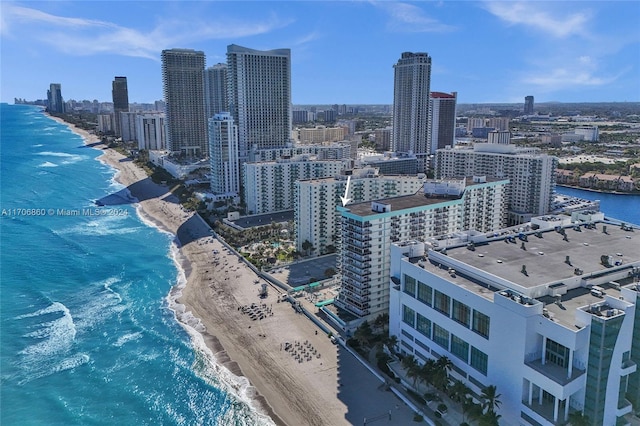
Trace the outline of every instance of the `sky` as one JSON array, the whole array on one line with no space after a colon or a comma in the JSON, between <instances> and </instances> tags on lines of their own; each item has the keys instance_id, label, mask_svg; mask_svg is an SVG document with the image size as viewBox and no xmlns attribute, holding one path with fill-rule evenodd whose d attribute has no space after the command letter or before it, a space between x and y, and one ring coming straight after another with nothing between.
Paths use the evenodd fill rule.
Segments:
<instances>
[{"instance_id":1,"label":"sky","mask_svg":"<svg viewBox=\"0 0 640 426\"><path fill-rule=\"evenodd\" d=\"M163 49L186 48L205 51L207 66L226 61L226 47L231 44L262 50L290 47L292 58L292 100L294 104L393 104L393 66L403 52L427 52L432 58L431 91L458 92L458 103L523 103L525 95L533 95L536 102L640 102L640 1L431 1L409 2L373 1L90 1L0 1L0 101L12 103L15 96L29 100L44 99L50 83L61 83L64 99L111 101L111 84L115 76L127 76L130 102L144 103L162 99L162 88L160 56Z\"/></svg>"}]
</instances>

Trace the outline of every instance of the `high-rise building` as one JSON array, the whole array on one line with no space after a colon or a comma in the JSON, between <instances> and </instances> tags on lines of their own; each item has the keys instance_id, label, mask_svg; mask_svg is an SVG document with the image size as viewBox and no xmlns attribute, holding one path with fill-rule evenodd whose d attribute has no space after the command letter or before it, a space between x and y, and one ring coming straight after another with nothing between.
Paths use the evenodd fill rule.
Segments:
<instances>
[{"instance_id":1,"label":"high-rise building","mask_svg":"<svg viewBox=\"0 0 640 426\"><path fill-rule=\"evenodd\" d=\"M413 153L418 157L420 173L426 170L426 159L430 152L430 138L429 105L431 62L431 57L426 53L418 53L404 52L394 67L393 142L393 150L400 153Z\"/></svg>"},{"instance_id":2,"label":"high-rise building","mask_svg":"<svg viewBox=\"0 0 640 426\"><path fill-rule=\"evenodd\" d=\"M506 131L510 130L510 119L507 117L492 117L488 119L488 123L487 126L499 131Z\"/></svg>"},{"instance_id":3,"label":"high-rise building","mask_svg":"<svg viewBox=\"0 0 640 426\"><path fill-rule=\"evenodd\" d=\"M240 188L239 180L238 147L238 130L231 116L228 112L222 112L216 114L208 120L209 128L209 154L211 173L211 190L217 200L228 199L234 199L238 196Z\"/></svg>"},{"instance_id":4,"label":"high-rise building","mask_svg":"<svg viewBox=\"0 0 640 426\"><path fill-rule=\"evenodd\" d=\"M116 136L120 137L122 136L120 112L129 112L129 103L128 94L127 77L115 77L112 83L112 97L114 112L115 132Z\"/></svg>"},{"instance_id":5,"label":"high-rise building","mask_svg":"<svg viewBox=\"0 0 640 426\"><path fill-rule=\"evenodd\" d=\"M473 133L473 129L480 128L485 128L486 126L486 120L485 118L477 117L469 117L467 120L467 132L469 133Z\"/></svg>"},{"instance_id":6,"label":"high-rise building","mask_svg":"<svg viewBox=\"0 0 640 426\"><path fill-rule=\"evenodd\" d=\"M389 151L391 148L392 131L394 130L390 126L389 127L377 129L374 131L376 148L377 151Z\"/></svg>"},{"instance_id":7,"label":"high-rise building","mask_svg":"<svg viewBox=\"0 0 640 426\"><path fill-rule=\"evenodd\" d=\"M451 379L462 381L477 396L488 386L495 386L502 402L497 410L502 425L566 425L573 412L583 413L589 425L629 425L640 408L640 376L637 365L640 360L640 254L637 228L603 220L604 214L574 214L576 218L545 216L531 222L531 228L515 233L510 230L489 234L470 234L443 250L442 240L436 247L428 243L405 241L391 247L391 299L389 313L389 334L396 337L401 355L414 357L420 364L445 356L452 362Z\"/></svg>"},{"instance_id":8,"label":"high-rise building","mask_svg":"<svg viewBox=\"0 0 640 426\"><path fill-rule=\"evenodd\" d=\"M534 96L530 95L525 97L524 111L524 115L533 115L534 113Z\"/></svg>"},{"instance_id":9,"label":"high-rise building","mask_svg":"<svg viewBox=\"0 0 640 426\"><path fill-rule=\"evenodd\" d=\"M240 162L245 162L249 152L254 146L258 149L267 149L287 146L290 141L292 118L291 89L291 56L290 49L281 49L261 51L230 44L227 49L229 110L238 128Z\"/></svg>"},{"instance_id":10,"label":"high-rise building","mask_svg":"<svg viewBox=\"0 0 640 426\"><path fill-rule=\"evenodd\" d=\"M364 203L349 204L344 207L338 206L337 210L341 215L341 235L339 265L342 286L335 304L361 319L370 320L389 310L390 256L390 243L409 240L423 241L430 237L440 236L470 229L480 232L492 232L505 226L506 192L507 180L487 181L480 178L462 179L426 182L423 193Z\"/></svg>"},{"instance_id":11,"label":"high-rise building","mask_svg":"<svg viewBox=\"0 0 640 426\"><path fill-rule=\"evenodd\" d=\"M511 134L509 130L503 131L494 131L489 131L487 141L490 144L503 144L508 145L511 141Z\"/></svg>"},{"instance_id":12,"label":"high-rise building","mask_svg":"<svg viewBox=\"0 0 640 426\"><path fill-rule=\"evenodd\" d=\"M227 65L223 63L220 63L206 69L205 70L205 78L204 82L205 94L205 103L207 118L210 118L219 113L228 111L227 80Z\"/></svg>"},{"instance_id":13,"label":"high-rise building","mask_svg":"<svg viewBox=\"0 0 640 426\"><path fill-rule=\"evenodd\" d=\"M138 144L138 148L141 150L150 150L157 151L164 150L166 146L165 117L164 113L150 113L146 114L141 114L136 117Z\"/></svg>"},{"instance_id":14,"label":"high-rise building","mask_svg":"<svg viewBox=\"0 0 640 426\"><path fill-rule=\"evenodd\" d=\"M430 113L431 133L430 154L435 154L435 150L449 146L454 146L455 138L456 110L457 92L448 93L438 92L431 92L430 97ZM428 165L433 168L433 163Z\"/></svg>"},{"instance_id":15,"label":"high-rise building","mask_svg":"<svg viewBox=\"0 0 640 426\"><path fill-rule=\"evenodd\" d=\"M171 152L190 158L204 158L208 156L208 140L204 94L204 78L205 56L203 52L189 49L171 49L162 51L162 69L164 96L166 104L167 136L167 147Z\"/></svg>"},{"instance_id":16,"label":"high-rise building","mask_svg":"<svg viewBox=\"0 0 640 426\"><path fill-rule=\"evenodd\" d=\"M50 89L47 91L48 109L50 112L59 113L64 113L65 111L64 101L63 100L61 90L61 84L57 83L50 83Z\"/></svg>"},{"instance_id":17,"label":"high-rise building","mask_svg":"<svg viewBox=\"0 0 640 426\"><path fill-rule=\"evenodd\" d=\"M472 149L441 149L436 151L435 164L435 178L443 178L474 175L500 179L509 179L509 223L514 224L527 222L533 216L548 214L555 189L555 178L558 161L556 157L541 153L539 149L533 148L520 148L511 144L501 144L475 143Z\"/></svg>"}]
</instances>

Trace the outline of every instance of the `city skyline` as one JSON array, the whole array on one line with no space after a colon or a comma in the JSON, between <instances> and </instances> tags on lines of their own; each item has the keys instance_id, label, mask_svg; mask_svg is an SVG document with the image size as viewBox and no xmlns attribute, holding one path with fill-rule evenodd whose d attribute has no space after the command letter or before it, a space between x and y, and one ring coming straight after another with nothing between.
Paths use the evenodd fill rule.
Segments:
<instances>
[{"instance_id":1,"label":"city skyline","mask_svg":"<svg viewBox=\"0 0 640 426\"><path fill-rule=\"evenodd\" d=\"M207 68L225 60L226 47L232 43L262 50L291 48L292 102L296 104L393 104L393 66L403 51L427 52L433 61L431 90L458 93L458 103L523 102L524 96L533 94L537 103L556 101L578 102L640 101L640 58L638 54L640 32L636 27L640 3L618 2L279 2L250 3L244 2L189 3L157 2L127 2L126 14L106 2L2 2L1 36L2 42L1 102L13 102L13 98L43 99L51 82L61 83L66 99L110 100L112 77L123 74L128 77L130 102L152 102L162 98L160 56L162 49L183 48L205 51Z\"/></svg>"}]
</instances>

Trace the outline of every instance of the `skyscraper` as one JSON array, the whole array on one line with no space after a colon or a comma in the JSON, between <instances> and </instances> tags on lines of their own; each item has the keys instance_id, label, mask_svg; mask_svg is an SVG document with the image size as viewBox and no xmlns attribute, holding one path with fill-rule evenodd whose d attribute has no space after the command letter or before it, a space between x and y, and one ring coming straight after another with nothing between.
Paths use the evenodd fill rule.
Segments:
<instances>
[{"instance_id":1,"label":"skyscraper","mask_svg":"<svg viewBox=\"0 0 640 426\"><path fill-rule=\"evenodd\" d=\"M60 113L64 113L64 103L61 92L61 84L57 83L51 83L50 88L47 92L48 106L48 110L51 112Z\"/></svg>"},{"instance_id":2,"label":"skyscraper","mask_svg":"<svg viewBox=\"0 0 640 426\"><path fill-rule=\"evenodd\" d=\"M126 77L115 77L112 83L112 99L114 108L115 126L115 132L116 136L122 136L120 112L129 112L128 90Z\"/></svg>"},{"instance_id":3,"label":"skyscraper","mask_svg":"<svg viewBox=\"0 0 640 426\"><path fill-rule=\"evenodd\" d=\"M206 69L205 70L205 78L204 82L205 94L205 103L207 118L210 118L219 113L228 111L227 80L227 65L223 63L220 63Z\"/></svg>"},{"instance_id":4,"label":"skyscraper","mask_svg":"<svg viewBox=\"0 0 640 426\"><path fill-rule=\"evenodd\" d=\"M205 56L203 52L189 49L171 49L162 51L162 71L164 96L166 104L166 117L168 129L167 136L167 148L173 152L191 158L204 158L208 156L208 141L204 94L204 78Z\"/></svg>"},{"instance_id":5,"label":"skyscraper","mask_svg":"<svg viewBox=\"0 0 640 426\"><path fill-rule=\"evenodd\" d=\"M534 113L534 96L530 95L525 97L524 111L524 115L533 115Z\"/></svg>"},{"instance_id":6,"label":"skyscraper","mask_svg":"<svg viewBox=\"0 0 640 426\"><path fill-rule=\"evenodd\" d=\"M265 51L255 50L235 45L229 45L227 51L229 109L238 127L240 161L244 163L251 148L264 149L283 147L289 143L292 119L291 90L291 56L290 49L280 49Z\"/></svg>"},{"instance_id":7,"label":"skyscraper","mask_svg":"<svg viewBox=\"0 0 640 426\"><path fill-rule=\"evenodd\" d=\"M419 158L419 171L424 171L426 164L426 158L430 152L429 94L430 90L431 57L426 53L420 53L404 52L394 67L393 147L394 151L404 153L412 152Z\"/></svg>"},{"instance_id":8,"label":"skyscraper","mask_svg":"<svg viewBox=\"0 0 640 426\"><path fill-rule=\"evenodd\" d=\"M209 138L209 146L211 173L211 189L217 200L226 199L232 199L238 196L239 190L238 147L238 130L231 115L227 112L223 112L216 114L208 120Z\"/></svg>"},{"instance_id":9,"label":"skyscraper","mask_svg":"<svg viewBox=\"0 0 640 426\"><path fill-rule=\"evenodd\" d=\"M456 109L457 92L452 92L451 94L439 92L430 92L431 135L430 154L435 154L436 150L448 146L453 146L455 139Z\"/></svg>"}]
</instances>

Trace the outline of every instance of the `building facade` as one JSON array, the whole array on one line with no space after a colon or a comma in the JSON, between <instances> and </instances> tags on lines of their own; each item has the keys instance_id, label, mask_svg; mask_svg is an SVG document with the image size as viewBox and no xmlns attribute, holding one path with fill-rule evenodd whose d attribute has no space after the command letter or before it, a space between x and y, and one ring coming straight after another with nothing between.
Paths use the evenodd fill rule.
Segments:
<instances>
[{"instance_id":1,"label":"building facade","mask_svg":"<svg viewBox=\"0 0 640 426\"><path fill-rule=\"evenodd\" d=\"M426 159L430 152L430 124L429 103L431 64L431 57L426 53L420 53L404 52L394 67L394 94L393 117L393 150L400 153L411 153L417 155L419 162L419 171L425 171Z\"/></svg>"},{"instance_id":2,"label":"building facade","mask_svg":"<svg viewBox=\"0 0 640 426\"><path fill-rule=\"evenodd\" d=\"M543 215L550 211L550 205L555 187L558 158L541 153L535 148L518 148L514 145L475 143L472 149L441 149L436 152L436 158L435 177L440 179L450 177L477 175L498 179L509 179L509 223L513 224L527 222L532 216Z\"/></svg>"},{"instance_id":3,"label":"building facade","mask_svg":"<svg viewBox=\"0 0 640 426\"><path fill-rule=\"evenodd\" d=\"M215 197L216 201L226 199L234 200L238 197L240 189L240 184L238 156L238 130L231 116L228 112L223 112L214 115L209 121L209 155L211 171L211 190Z\"/></svg>"},{"instance_id":4,"label":"building facade","mask_svg":"<svg viewBox=\"0 0 640 426\"><path fill-rule=\"evenodd\" d=\"M301 155L290 158L285 158L269 162L243 163L243 176L244 194L247 212L251 214L260 214L293 209L295 197L296 180L328 177L338 175L350 164L350 160L319 160L312 156L306 155Z\"/></svg>"},{"instance_id":5,"label":"building facade","mask_svg":"<svg viewBox=\"0 0 640 426\"><path fill-rule=\"evenodd\" d=\"M129 103L128 94L127 77L115 77L112 83L112 98L114 111L115 133L117 137L122 137L120 118L120 112L129 112Z\"/></svg>"},{"instance_id":6,"label":"building facade","mask_svg":"<svg viewBox=\"0 0 640 426\"><path fill-rule=\"evenodd\" d=\"M639 409L639 374L636 366L640 358L640 309L639 305L640 247L636 234L619 226L584 216L587 220L571 223L571 219L540 218L537 230L520 231L470 236L460 244L443 249L426 242L402 242L391 248L391 269L390 334L398 338L400 353L414 356L419 363L445 356L453 363L450 375L468 386L476 397L489 385L496 386L500 399L501 425L566 425L571 413L577 411L586 415L589 425L628 425L630 413ZM601 257L613 260L605 266Z\"/></svg>"},{"instance_id":7,"label":"building facade","mask_svg":"<svg viewBox=\"0 0 640 426\"><path fill-rule=\"evenodd\" d=\"M430 116L431 130L430 154L435 154L435 150L451 146L455 146L456 107L457 97L457 92L448 93L438 92L430 92ZM428 165L433 168L433 163Z\"/></svg>"},{"instance_id":8,"label":"building facade","mask_svg":"<svg viewBox=\"0 0 640 426\"><path fill-rule=\"evenodd\" d=\"M344 140L345 136L344 128L340 127L334 127L316 126L313 128L298 128L292 132L296 134L295 138L299 143L306 144L319 144L325 142L336 142Z\"/></svg>"},{"instance_id":9,"label":"building facade","mask_svg":"<svg viewBox=\"0 0 640 426\"><path fill-rule=\"evenodd\" d=\"M524 108L524 115L533 115L534 113L534 96L530 95L525 97Z\"/></svg>"},{"instance_id":10,"label":"building facade","mask_svg":"<svg viewBox=\"0 0 640 426\"><path fill-rule=\"evenodd\" d=\"M341 215L341 233L339 267L341 275L341 290L334 304L361 319L372 319L389 310L389 291L390 249L391 243L408 240L424 240L428 238L473 229L479 232L489 232L502 228L505 224L507 180L487 182L482 179L445 181L426 181L424 193L401 197L337 207Z\"/></svg>"},{"instance_id":11,"label":"building facade","mask_svg":"<svg viewBox=\"0 0 640 426\"><path fill-rule=\"evenodd\" d=\"M229 110L238 128L239 146L239 155L241 163L245 161L251 148L266 149L284 147L289 143L292 125L291 82L291 49L281 49L261 51L230 44L227 49Z\"/></svg>"},{"instance_id":12,"label":"building facade","mask_svg":"<svg viewBox=\"0 0 640 426\"><path fill-rule=\"evenodd\" d=\"M154 114L141 114L136 117L136 121L138 142L138 149L143 150L164 151L166 148L165 115L162 113L156 113Z\"/></svg>"},{"instance_id":13,"label":"building facade","mask_svg":"<svg viewBox=\"0 0 640 426\"><path fill-rule=\"evenodd\" d=\"M205 69L204 73L205 105L207 119L211 118L216 114L228 111L227 78L227 65L223 63L220 63Z\"/></svg>"},{"instance_id":14,"label":"building facade","mask_svg":"<svg viewBox=\"0 0 640 426\"><path fill-rule=\"evenodd\" d=\"M59 113L65 113L65 107L61 91L61 84L57 83L51 83L48 92L47 90L48 109L50 112Z\"/></svg>"},{"instance_id":15,"label":"building facade","mask_svg":"<svg viewBox=\"0 0 640 426\"><path fill-rule=\"evenodd\" d=\"M167 135L167 147L172 153L189 158L199 159L208 157L208 140L206 116L204 97L204 77L205 57L204 52L187 49L170 49L162 51L162 69L164 98L166 105Z\"/></svg>"},{"instance_id":16,"label":"building facade","mask_svg":"<svg viewBox=\"0 0 640 426\"><path fill-rule=\"evenodd\" d=\"M294 206L296 229L296 245L299 252L304 252L303 243L308 240L314 248L308 254L323 254L337 250L340 236L340 216L334 207L341 205L341 197L345 196L347 180L350 175L348 197L355 203L406 195L416 194L422 187L426 178L414 176L385 176L379 175L377 169L371 168L349 170L349 175L345 174L334 177L317 179L303 180L296 182L295 202Z\"/></svg>"}]
</instances>

